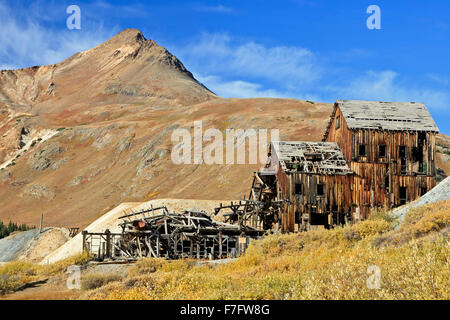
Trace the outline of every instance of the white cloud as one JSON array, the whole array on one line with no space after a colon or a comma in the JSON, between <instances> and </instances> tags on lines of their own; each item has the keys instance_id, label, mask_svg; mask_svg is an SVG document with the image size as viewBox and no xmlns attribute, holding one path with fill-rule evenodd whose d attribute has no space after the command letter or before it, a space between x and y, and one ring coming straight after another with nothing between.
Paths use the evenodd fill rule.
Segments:
<instances>
[{"instance_id":1,"label":"white cloud","mask_svg":"<svg viewBox=\"0 0 450 320\"><path fill-rule=\"evenodd\" d=\"M186 61L196 72L205 74L210 73L228 75L246 78L263 79L276 82L281 83L288 88L294 89L300 85L309 84L320 78L322 73L315 56L312 52L306 49L298 47L280 46L268 47L252 41L238 44L232 41L231 37L225 34L203 34L199 41L189 43L188 45L177 50L183 61Z\"/></svg>"},{"instance_id":2,"label":"white cloud","mask_svg":"<svg viewBox=\"0 0 450 320\"><path fill-rule=\"evenodd\" d=\"M195 41L191 41L185 46L174 50L181 59L197 76L206 86L221 96L228 97L286 97L331 102L337 99L357 99L399 101L411 101L424 102L432 109L447 109L450 102L450 94L445 90L440 90L439 87L424 84L424 78L417 77L412 81L391 70L377 71L369 71L356 77L352 77L352 61L355 57L366 58L372 54L364 50L354 48L345 53L333 53L333 58L325 56L318 58L317 54L305 48L294 46L267 46L253 41L243 42L236 41L230 35L223 34L204 34ZM428 75L428 80L444 84L445 78ZM347 66L339 66L332 62L336 59L341 62L346 61Z\"/></svg>"},{"instance_id":3,"label":"white cloud","mask_svg":"<svg viewBox=\"0 0 450 320\"><path fill-rule=\"evenodd\" d=\"M430 107L436 109L447 109L450 104L450 95L447 91L443 91L427 88L420 88L410 85L401 79L399 74L391 70L386 70L380 72L370 71L352 80L346 86L327 86L330 91L335 92L336 96L342 99L351 99L395 101L405 101L424 102Z\"/></svg>"},{"instance_id":4,"label":"white cloud","mask_svg":"<svg viewBox=\"0 0 450 320\"><path fill-rule=\"evenodd\" d=\"M448 77L442 75L431 73L430 73L426 75L427 78L432 81L440 85L447 86L450 84L450 81Z\"/></svg>"},{"instance_id":5,"label":"white cloud","mask_svg":"<svg viewBox=\"0 0 450 320\"><path fill-rule=\"evenodd\" d=\"M15 65L11 64L0 64L0 70L13 70L19 68Z\"/></svg>"},{"instance_id":6,"label":"white cloud","mask_svg":"<svg viewBox=\"0 0 450 320\"><path fill-rule=\"evenodd\" d=\"M75 53L81 51L91 48L106 40L112 36L116 30L104 30L101 24L96 26L91 30L83 29L82 23L82 30L69 30L65 28L65 23L66 15L62 14L63 27L59 29L51 29L43 25L36 15L30 15L30 17L20 17L10 8L0 3L0 19L1 23L0 34L0 65L8 67L22 68L37 65L57 63L69 57Z\"/></svg>"},{"instance_id":7,"label":"white cloud","mask_svg":"<svg viewBox=\"0 0 450 320\"><path fill-rule=\"evenodd\" d=\"M197 74L193 75L202 83L204 84L214 92L220 96L225 97L243 98L256 97L266 97L287 98L292 96L288 93L282 93L277 91L273 89L264 89L262 85L241 80L235 80L227 81L218 76L203 76Z\"/></svg>"}]
</instances>

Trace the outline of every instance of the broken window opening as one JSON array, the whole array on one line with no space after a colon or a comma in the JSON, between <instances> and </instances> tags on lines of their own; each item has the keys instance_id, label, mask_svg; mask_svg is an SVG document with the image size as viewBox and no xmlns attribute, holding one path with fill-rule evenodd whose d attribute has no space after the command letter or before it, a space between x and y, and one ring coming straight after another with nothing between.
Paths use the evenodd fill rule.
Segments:
<instances>
[{"instance_id":1,"label":"broken window opening","mask_svg":"<svg viewBox=\"0 0 450 320\"><path fill-rule=\"evenodd\" d=\"M426 194L427 192L427 187L425 186L426 187L421 187L420 190L420 196L422 196Z\"/></svg>"},{"instance_id":2,"label":"broken window opening","mask_svg":"<svg viewBox=\"0 0 450 320\"><path fill-rule=\"evenodd\" d=\"M399 146L399 156L401 165L400 172L402 174L406 174L407 169L406 162L406 146Z\"/></svg>"},{"instance_id":3,"label":"broken window opening","mask_svg":"<svg viewBox=\"0 0 450 320\"><path fill-rule=\"evenodd\" d=\"M295 186L295 194L298 195L302 195L302 183L296 183Z\"/></svg>"},{"instance_id":4,"label":"broken window opening","mask_svg":"<svg viewBox=\"0 0 450 320\"><path fill-rule=\"evenodd\" d=\"M379 157L381 158L386 157L386 145L380 145L379 148Z\"/></svg>"},{"instance_id":5,"label":"broken window opening","mask_svg":"<svg viewBox=\"0 0 450 320\"><path fill-rule=\"evenodd\" d=\"M297 224L301 222L301 218L300 220L301 215L300 215L299 211L295 211L295 224Z\"/></svg>"},{"instance_id":6,"label":"broken window opening","mask_svg":"<svg viewBox=\"0 0 450 320\"><path fill-rule=\"evenodd\" d=\"M414 162L423 162L423 147L419 147L421 146L417 147L413 147L412 152L412 158Z\"/></svg>"},{"instance_id":7,"label":"broken window opening","mask_svg":"<svg viewBox=\"0 0 450 320\"><path fill-rule=\"evenodd\" d=\"M405 187L399 187L399 193L400 205L402 205L406 204L407 200L407 188Z\"/></svg>"},{"instance_id":8,"label":"broken window opening","mask_svg":"<svg viewBox=\"0 0 450 320\"><path fill-rule=\"evenodd\" d=\"M424 146L426 141L426 132L419 132L418 135L418 145L420 146Z\"/></svg>"},{"instance_id":9,"label":"broken window opening","mask_svg":"<svg viewBox=\"0 0 450 320\"><path fill-rule=\"evenodd\" d=\"M406 146L399 146L399 158L405 158L406 160Z\"/></svg>"},{"instance_id":10,"label":"broken window opening","mask_svg":"<svg viewBox=\"0 0 450 320\"><path fill-rule=\"evenodd\" d=\"M317 187L317 195L320 196L324 196L324 184L318 184Z\"/></svg>"},{"instance_id":11,"label":"broken window opening","mask_svg":"<svg viewBox=\"0 0 450 320\"><path fill-rule=\"evenodd\" d=\"M340 127L340 116L337 116L336 121L336 129L339 129Z\"/></svg>"},{"instance_id":12,"label":"broken window opening","mask_svg":"<svg viewBox=\"0 0 450 320\"><path fill-rule=\"evenodd\" d=\"M360 144L359 146L359 150L358 155L361 156L366 156L366 145L364 144Z\"/></svg>"}]
</instances>

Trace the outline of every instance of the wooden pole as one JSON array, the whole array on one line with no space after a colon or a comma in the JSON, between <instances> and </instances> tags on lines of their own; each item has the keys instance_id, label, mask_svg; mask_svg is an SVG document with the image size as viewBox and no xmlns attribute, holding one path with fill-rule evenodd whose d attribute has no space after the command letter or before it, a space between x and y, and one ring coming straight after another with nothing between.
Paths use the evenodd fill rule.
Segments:
<instances>
[{"instance_id":1,"label":"wooden pole","mask_svg":"<svg viewBox=\"0 0 450 320\"><path fill-rule=\"evenodd\" d=\"M107 258L111 258L112 254L111 237L111 233L109 229L107 229L105 230L106 238L106 256Z\"/></svg>"},{"instance_id":2,"label":"wooden pole","mask_svg":"<svg viewBox=\"0 0 450 320\"><path fill-rule=\"evenodd\" d=\"M43 214L41 214L40 223L39 233L43 232L42 231L43 225Z\"/></svg>"},{"instance_id":3,"label":"wooden pole","mask_svg":"<svg viewBox=\"0 0 450 320\"><path fill-rule=\"evenodd\" d=\"M86 243L87 231L85 230L83 230L82 233L83 238L82 243L83 241L82 246L82 251L85 252L83 251L88 251L87 248Z\"/></svg>"}]
</instances>

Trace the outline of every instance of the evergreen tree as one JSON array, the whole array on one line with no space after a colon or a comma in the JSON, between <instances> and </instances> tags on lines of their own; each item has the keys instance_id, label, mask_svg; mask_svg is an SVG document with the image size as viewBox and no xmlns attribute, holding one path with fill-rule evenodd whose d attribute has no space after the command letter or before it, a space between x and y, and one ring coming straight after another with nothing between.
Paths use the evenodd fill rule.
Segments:
<instances>
[{"instance_id":1,"label":"evergreen tree","mask_svg":"<svg viewBox=\"0 0 450 320\"><path fill-rule=\"evenodd\" d=\"M11 221L9 221L8 225L5 225L1 220L0 222L0 239L8 236L12 233L16 231L26 231L34 228L35 227L30 227L25 224L17 225L19 224L14 223Z\"/></svg>"}]
</instances>

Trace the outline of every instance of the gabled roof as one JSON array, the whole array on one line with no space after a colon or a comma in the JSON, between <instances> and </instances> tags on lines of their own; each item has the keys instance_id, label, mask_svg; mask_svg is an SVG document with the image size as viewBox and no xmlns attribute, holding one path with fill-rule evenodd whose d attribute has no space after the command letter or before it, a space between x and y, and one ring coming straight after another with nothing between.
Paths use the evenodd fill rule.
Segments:
<instances>
[{"instance_id":1,"label":"gabled roof","mask_svg":"<svg viewBox=\"0 0 450 320\"><path fill-rule=\"evenodd\" d=\"M339 107L349 128L354 129L396 130L428 131L440 132L429 112L423 103L407 102L392 102L370 101L346 100L338 100L334 105Z\"/></svg>"},{"instance_id":2,"label":"gabled roof","mask_svg":"<svg viewBox=\"0 0 450 320\"><path fill-rule=\"evenodd\" d=\"M314 142L292 141L273 141L271 144L271 151L276 153L276 155L282 168L285 172L294 171L309 173L330 174L352 174L344 158L341 150L336 142Z\"/></svg>"}]
</instances>

